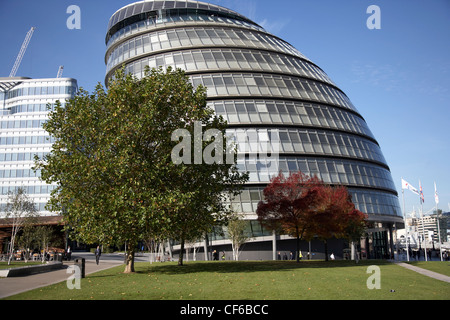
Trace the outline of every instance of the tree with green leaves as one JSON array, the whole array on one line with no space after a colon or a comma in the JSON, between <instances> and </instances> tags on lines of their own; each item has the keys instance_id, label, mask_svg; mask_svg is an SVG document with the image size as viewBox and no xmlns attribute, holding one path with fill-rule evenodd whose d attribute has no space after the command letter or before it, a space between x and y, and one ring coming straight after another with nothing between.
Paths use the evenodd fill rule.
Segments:
<instances>
[{"instance_id":1,"label":"tree with green leaves","mask_svg":"<svg viewBox=\"0 0 450 320\"><path fill-rule=\"evenodd\" d=\"M34 201L28 196L23 188L19 187L13 192L8 192L8 200L5 211L6 213L6 218L10 219L12 227L11 238L8 255L9 255L8 261L8 265L10 264L12 259L14 255L14 251L17 244L16 240L19 233L23 228L32 224L37 215L37 210Z\"/></svg>"},{"instance_id":2,"label":"tree with green leaves","mask_svg":"<svg viewBox=\"0 0 450 320\"><path fill-rule=\"evenodd\" d=\"M172 224L169 235L173 239L180 241L181 246L178 264L183 265L183 255L185 242L201 238L215 227L225 225L232 212L226 200L229 196L236 196L241 190L244 182L248 180L248 174L239 172L236 165L237 155L231 142L226 139L226 133L227 123L220 117L216 117L211 115L211 119L205 119L201 122L195 121L176 131L172 136L173 140L179 142L173 149L172 160L179 165L177 176L170 185L172 190L177 190L177 193L184 196L178 200L179 207L170 214L177 223Z\"/></svg>"},{"instance_id":3,"label":"tree with green leaves","mask_svg":"<svg viewBox=\"0 0 450 320\"><path fill-rule=\"evenodd\" d=\"M54 232L55 232L54 228L50 225L37 225L39 226L35 226L36 242L37 247L42 254L41 255L41 259L42 263L44 263L46 259L46 253L47 253L49 249L49 245L51 244L52 240L56 238Z\"/></svg>"},{"instance_id":4,"label":"tree with green leaves","mask_svg":"<svg viewBox=\"0 0 450 320\"><path fill-rule=\"evenodd\" d=\"M250 238L246 232L247 222L242 215L234 214L229 220L227 226L227 232L232 244L233 260L238 261L239 257L240 250L243 244Z\"/></svg>"},{"instance_id":5,"label":"tree with green leaves","mask_svg":"<svg viewBox=\"0 0 450 320\"><path fill-rule=\"evenodd\" d=\"M35 231L36 227L30 223L26 224L25 224L20 235L15 239L18 247L23 253L23 257L25 262L27 263L29 259L32 252L32 250L30 251L33 245L36 241L36 235Z\"/></svg>"},{"instance_id":6,"label":"tree with green leaves","mask_svg":"<svg viewBox=\"0 0 450 320\"><path fill-rule=\"evenodd\" d=\"M178 145L173 136L174 131L182 129L194 134L195 123L199 122L206 128L217 128L222 132L227 125L206 105L206 89L201 86L194 88L182 70L147 69L142 80L126 73L122 70L117 71L106 91L100 83L92 94L82 90L63 107L58 102L43 127L55 140L52 151L41 159L36 159L36 168L41 169L42 178L48 183L57 183L48 206L51 211L63 212L65 224L73 228L79 240L88 243L110 244L118 242L127 243L125 272L134 272L134 253L138 240L150 237L162 239L172 237L179 240L189 239L198 233L207 231L212 223L228 212L219 202L223 193L234 189L242 180L232 165L216 164L210 165L173 162L173 151ZM197 150L190 154L182 147L183 159L196 157Z\"/></svg>"}]
</instances>

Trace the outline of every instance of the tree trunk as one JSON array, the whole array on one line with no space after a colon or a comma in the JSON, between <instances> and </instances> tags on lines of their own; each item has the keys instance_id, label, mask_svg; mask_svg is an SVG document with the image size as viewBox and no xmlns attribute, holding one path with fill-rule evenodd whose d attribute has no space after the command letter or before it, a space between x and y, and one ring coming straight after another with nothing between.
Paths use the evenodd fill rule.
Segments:
<instances>
[{"instance_id":1,"label":"tree trunk","mask_svg":"<svg viewBox=\"0 0 450 320\"><path fill-rule=\"evenodd\" d=\"M183 266L183 255L185 243L184 236L181 240L181 244L179 257L178 262L178 266Z\"/></svg>"},{"instance_id":2,"label":"tree trunk","mask_svg":"<svg viewBox=\"0 0 450 320\"><path fill-rule=\"evenodd\" d=\"M300 261L300 237L299 233L298 226L296 226L296 257L297 255L296 260L298 264Z\"/></svg>"},{"instance_id":3,"label":"tree trunk","mask_svg":"<svg viewBox=\"0 0 450 320\"><path fill-rule=\"evenodd\" d=\"M204 248L205 261L208 261L209 260L208 255L208 244L209 242L208 235L209 234L205 233L205 237Z\"/></svg>"},{"instance_id":4,"label":"tree trunk","mask_svg":"<svg viewBox=\"0 0 450 320\"><path fill-rule=\"evenodd\" d=\"M239 259L239 250L240 246L237 244L233 244L232 242L232 249L233 259L234 261L238 261Z\"/></svg>"},{"instance_id":5,"label":"tree trunk","mask_svg":"<svg viewBox=\"0 0 450 320\"><path fill-rule=\"evenodd\" d=\"M134 266L134 262L135 246L131 244L128 244L128 248L126 252L126 265L124 273L134 273L135 271Z\"/></svg>"},{"instance_id":6,"label":"tree trunk","mask_svg":"<svg viewBox=\"0 0 450 320\"><path fill-rule=\"evenodd\" d=\"M325 261L329 261L328 256L328 250L327 241L325 238L324 243L324 247L325 257Z\"/></svg>"},{"instance_id":7,"label":"tree trunk","mask_svg":"<svg viewBox=\"0 0 450 320\"><path fill-rule=\"evenodd\" d=\"M13 231L10 244L9 252L8 265L12 264L11 263L12 258L13 260L14 254L15 238L15 232Z\"/></svg>"},{"instance_id":8,"label":"tree trunk","mask_svg":"<svg viewBox=\"0 0 450 320\"><path fill-rule=\"evenodd\" d=\"M351 256L351 260L355 260L355 246L353 241L350 241Z\"/></svg>"}]
</instances>

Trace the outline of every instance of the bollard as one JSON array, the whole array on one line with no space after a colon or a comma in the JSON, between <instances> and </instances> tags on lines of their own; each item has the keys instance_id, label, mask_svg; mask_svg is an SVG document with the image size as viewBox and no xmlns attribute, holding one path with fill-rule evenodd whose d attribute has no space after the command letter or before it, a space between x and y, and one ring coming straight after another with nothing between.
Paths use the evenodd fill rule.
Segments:
<instances>
[{"instance_id":1,"label":"bollard","mask_svg":"<svg viewBox=\"0 0 450 320\"><path fill-rule=\"evenodd\" d=\"M79 267L80 269L81 278L85 278L85 259L83 258L78 258L74 260L74 265Z\"/></svg>"}]
</instances>

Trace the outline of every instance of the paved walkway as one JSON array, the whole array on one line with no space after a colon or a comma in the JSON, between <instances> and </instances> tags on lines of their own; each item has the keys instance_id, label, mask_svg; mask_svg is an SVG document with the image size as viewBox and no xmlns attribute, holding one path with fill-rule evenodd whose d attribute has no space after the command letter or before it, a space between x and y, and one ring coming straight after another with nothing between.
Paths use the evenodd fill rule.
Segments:
<instances>
[{"instance_id":1,"label":"paved walkway","mask_svg":"<svg viewBox=\"0 0 450 320\"><path fill-rule=\"evenodd\" d=\"M411 270L419 273L423 275L437 279L443 281L450 283L450 277L445 275L428 270L411 265L407 263L399 262L395 262L396 264Z\"/></svg>"},{"instance_id":2,"label":"paved walkway","mask_svg":"<svg viewBox=\"0 0 450 320\"><path fill-rule=\"evenodd\" d=\"M79 255L75 252L72 257L72 262L63 262L63 269L21 277L16 277L0 278L0 299L13 295L34 289L65 281L73 274L71 273L67 273L67 269L68 265L73 263L73 260L78 257L85 258L85 275L123 264L123 256L115 255L102 255L98 266L95 262L95 258L93 254L85 253Z\"/></svg>"}]
</instances>

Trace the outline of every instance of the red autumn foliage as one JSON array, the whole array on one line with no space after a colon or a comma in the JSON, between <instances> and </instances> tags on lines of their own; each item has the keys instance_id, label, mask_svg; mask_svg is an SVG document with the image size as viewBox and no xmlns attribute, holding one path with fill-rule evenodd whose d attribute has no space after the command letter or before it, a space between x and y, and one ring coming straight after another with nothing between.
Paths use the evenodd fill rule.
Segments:
<instances>
[{"instance_id":1,"label":"red autumn foliage","mask_svg":"<svg viewBox=\"0 0 450 320\"><path fill-rule=\"evenodd\" d=\"M258 220L268 228L272 230L281 230L297 239L297 254L299 250L299 240L302 239L306 232L311 229L309 218L317 206L318 197L321 181L315 177L312 178L301 172L292 173L286 178L281 171L278 176L274 177L264 190L264 201L260 201L256 212L258 216Z\"/></svg>"},{"instance_id":2,"label":"red autumn foliage","mask_svg":"<svg viewBox=\"0 0 450 320\"><path fill-rule=\"evenodd\" d=\"M310 177L300 171L291 174L286 178L281 171L278 176L274 177L264 190L264 201L260 201L256 212L261 223L271 230L283 231L297 239L297 254L299 250L299 241L303 239L309 240L316 236L325 241L333 237L340 238L355 239L361 235L365 226L366 215L356 209L347 190L344 186L332 186L326 185L316 177Z\"/></svg>"}]
</instances>

